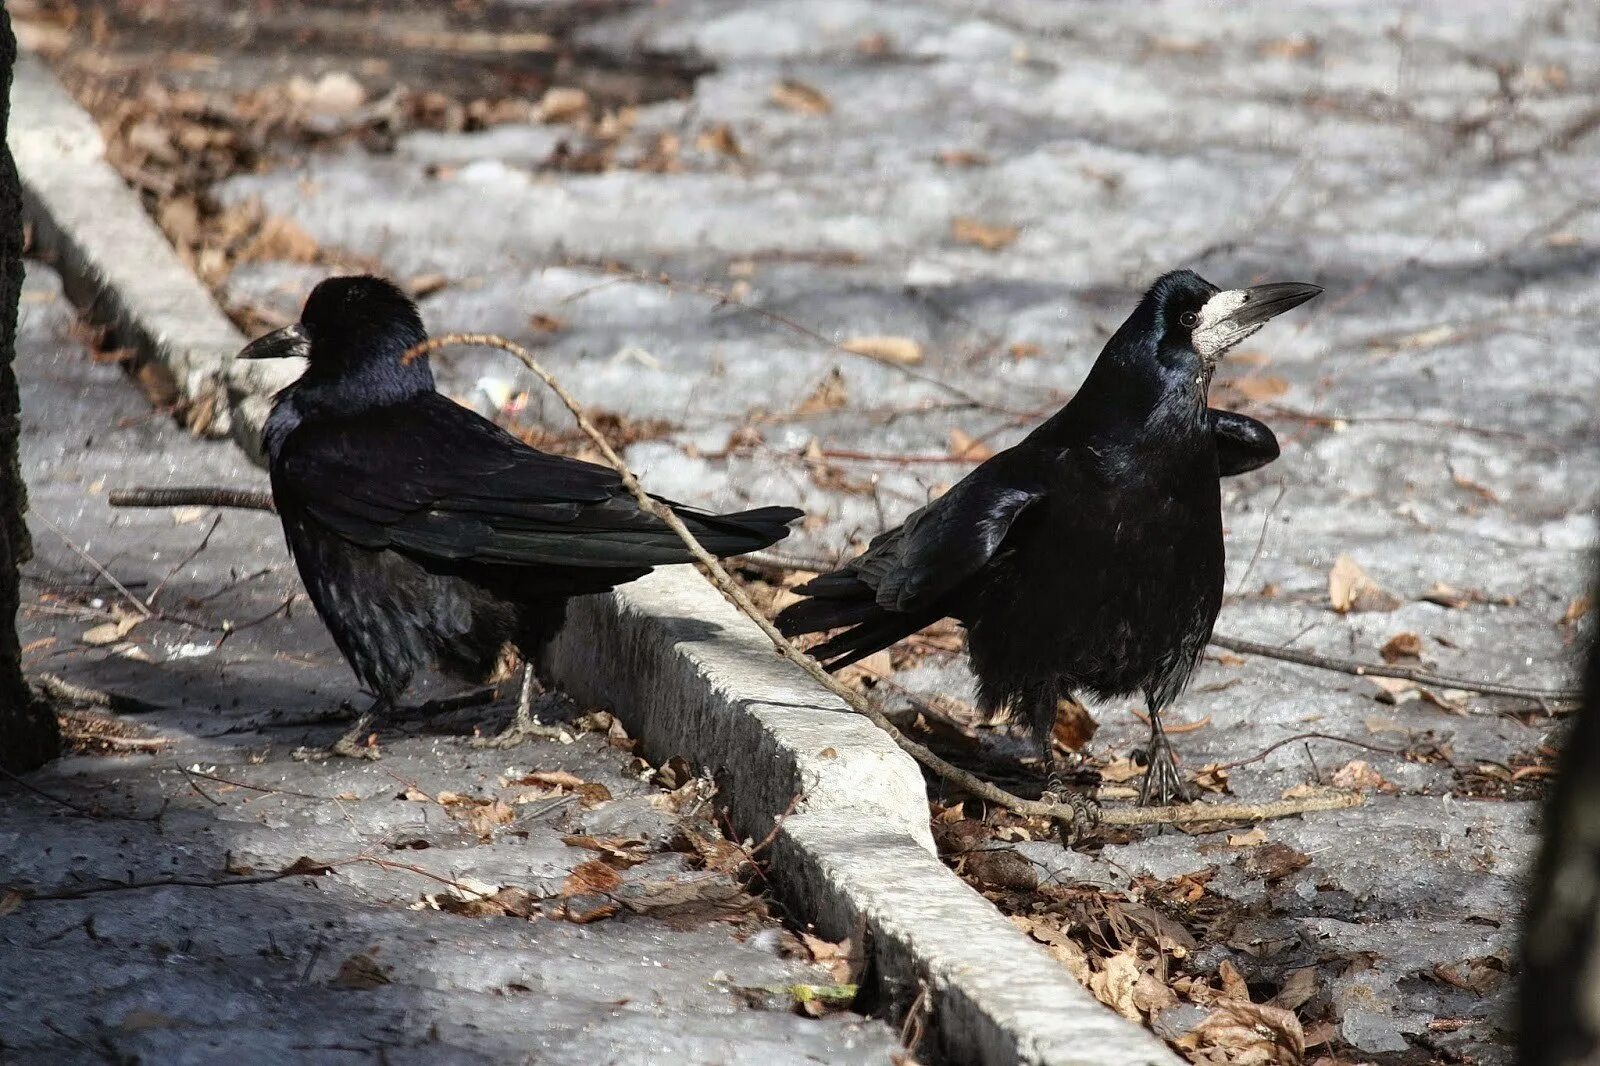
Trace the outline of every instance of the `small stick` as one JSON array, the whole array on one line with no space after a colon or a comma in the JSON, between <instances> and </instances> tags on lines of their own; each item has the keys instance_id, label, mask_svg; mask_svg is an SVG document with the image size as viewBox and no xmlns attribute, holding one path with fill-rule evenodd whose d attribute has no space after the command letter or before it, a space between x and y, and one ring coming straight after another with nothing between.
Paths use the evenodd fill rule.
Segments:
<instances>
[{"instance_id":1,"label":"small stick","mask_svg":"<svg viewBox=\"0 0 1600 1066\"><path fill-rule=\"evenodd\" d=\"M88 732L62 729L62 736L68 739L91 744L103 744L109 747L141 751L157 751L174 742L169 738L162 737L148 738L137 738L95 734Z\"/></svg>"},{"instance_id":2,"label":"small stick","mask_svg":"<svg viewBox=\"0 0 1600 1066\"><path fill-rule=\"evenodd\" d=\"M276 511L269 492L202 486L195 487L161 488L143 487L114 491L108 497L112 507L153 507L208 506L269 511Z\"/></svg>"},{"instance_id":3,"label":"small stick","mask_svg":"<svg viewBox=\"0 0 1600 1066\"><path fill-rule=\"evenodd\" d=\"M1162 824L1184 824L1215 821L1256 821L1286 817L1311 812L1344 809L1361 806L1365 800L1358 792L1342 792L1337 794L1314 796L1256 804L1212 804L1200 802L1164 807L1154 807L1110 810L1101 813L1100 822L1107 825L1133 826Z\"/></svg>"},{"instance_id":4,"label":"small stick","mask_svg":"<svg viewBox=\"0 0 1600 1066\"><path fill-rule=\"evenodd\" d=\"M49 529L71 550L90 565L103 577L146 619L153 617L154 613L147 605L136 597L97 560L68 537L60 527L42 512L34 511L34 516Z\"/></svg>"},{"instance_id":5,"label":"small stick","mask_svg":"<svg viewBox=\"0 0 1600 1066\"><path fill-rule=\"evenodd\" d=\"M904 735L885 715L840 682L781 634L672 510L649 495L603 435L590 422L581 404L522 347L495 334L451 333L425 341L409 349L402 358L406 363L453 344L478 345L501 349L513 355L555 393L641 506L671 528L706 571L713 584L762 630L778 651L857 713L867 717L919 763L971 795L1026 816L1073 822L1080 814L1070 805L1026 800L953 765ZM1156 824L1168 819L1192 821L1230 817L1226 814L1191 815L1191 805L1168 808L1148 808L1135 812L1104 812L1100 819L1108 824ZM1320 805L1301 806L1302 801L1287 801L1289 808L1282 804L1243 808L1207 808L1234 811L1233 818L1281 817L1307 810L1332 809ZM1349 806L1361 803L1359 797L1342 805Z\"/></svg>"},{"instance_id":6,"label":"small stick","mask_svg":"<svg viewBox=\"0 0 1600 1066\"><path fill-rule=\"evenodd\" d=\"M100 707L120 713L143 713L162 709L161 706L137 698L96 689L70 682L55 674L41 673L32 678L33 684L45 696L56 700L86 706Z\"/></svg>"},{"instance_id":7,"label":"small stick","mask_svg":"<svg viewBox=\"0 0 1600 1066\"><path fill-rule=\"evenodd\" d=\"M154 609L156 600L163 589L174 576L203 552L208 547L209 542L219 526L222 519L220 514L215 516L210 526L196 547L187 554L180 562L173 566L155 587L145 601L147 606Z\"/></svg>"},{"instance_id":8,"label":"small stick","mask_svg":"<svg viewBox=\"0 0 1600 1066\"><path fill-rule=\"evenodd\" d=\"M1280 647L1213 633L1209 644L1239 653L1262 656L1301 665L1361 676L1383 677L1410 681L1417 684L1532 700L1542 703L1546 701L1576 702L1582 699L1581 691L1574 689L1553 689L1504 684L1435 674L1414 668L1336 658L1298 650Z\"/></svg>"}]
</instances>

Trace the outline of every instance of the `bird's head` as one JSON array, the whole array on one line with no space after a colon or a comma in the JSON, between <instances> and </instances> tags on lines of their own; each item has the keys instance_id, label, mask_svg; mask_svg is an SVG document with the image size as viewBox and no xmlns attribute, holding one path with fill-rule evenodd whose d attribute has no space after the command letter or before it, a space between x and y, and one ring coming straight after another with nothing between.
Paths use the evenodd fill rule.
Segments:
<instances>
[{"instance_id":1,"label":"bird's head","mask_svg":"<svg viewBox=\"0 0 1600 1066\"><path fill-rule=\"evenodd\" d=\"M1317 285L1289 282L1272 283L1223 291L1190 270L1177 270L1162 276L1148 291L1138 309L1123 328L1133 327L1148 341L1154 341L1156 358L1164 369L1194 376L1202 387L1206 386L1218 361L1233 347L1259 330L1269 320L1309 300L1323 291Z\"/></svg>"},{"instance_id":2,"label":"bird's head","mask_svg":"<svg viewBox=\"0 0 1600 1066\"><path fill-rule=\"evenodd\" d=\"M240 359L261 359L297 356L309 360L308 377L338 378L365 368L390 368L401 371L400 355L428 337L416 307L401 289L388 280L374 276L356 275L327 278L313 288L302 310L300 321L255 339L238 354ZM415 361L425 369L426 359Z\"/></svg>"}]
</instances>

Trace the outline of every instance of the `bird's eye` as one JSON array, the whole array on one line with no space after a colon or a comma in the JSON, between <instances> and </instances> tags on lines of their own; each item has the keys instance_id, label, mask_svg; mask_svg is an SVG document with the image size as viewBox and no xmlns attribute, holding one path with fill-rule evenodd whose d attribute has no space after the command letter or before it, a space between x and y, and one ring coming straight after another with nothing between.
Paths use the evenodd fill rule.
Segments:
<instances>
[{"instance_id":1,"label":"bird's eye","mask_svg":"<svg viewBox=\"0 0 1600 1066\"><path fill-rule=\"evenodd\" d=\"M1192 327L1198 322L1198 313L1191 311L1182 313L1179 320L1182 325L1186 327Z\"/></svg>"}]
</instances>

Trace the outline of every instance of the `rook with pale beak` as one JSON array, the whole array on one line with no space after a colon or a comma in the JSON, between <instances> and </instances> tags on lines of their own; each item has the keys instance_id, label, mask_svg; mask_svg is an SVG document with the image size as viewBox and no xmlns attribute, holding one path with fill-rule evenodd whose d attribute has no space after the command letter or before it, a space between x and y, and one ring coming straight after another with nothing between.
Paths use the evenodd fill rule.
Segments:
<instances>
[{"instance_id":1,"label":"rook with pale beak","mask_svg":"<svg viewBox=\"0 0 1600 1066\"><path fill-rule=\"evenodd\" d=\"M1073 400L1019 443L985 461L942 496L875 538L864 555L794 590L808 598L781 611L777 623L789 635L838 630L811 653L831 669L843 668L947 616L963 623L982 709L1014 712L1029 723L1053 792L1063 787L1051 741L1058 710L1067 699L1142 694L1151 724L1141 801L1163 803L1188 795L1163 729L1161 714L1183 690L1210 636L1223 597L1224 549L1218 478L1263 466L1279 454L1273 432L1257 420L1208 407L1207 392L1216 362L1269 321L1319 294L1317 285L1284 282L1222 291L1189 270L1179 270L1159 278L1105 346Z\"/></svg>"}]
</instances>

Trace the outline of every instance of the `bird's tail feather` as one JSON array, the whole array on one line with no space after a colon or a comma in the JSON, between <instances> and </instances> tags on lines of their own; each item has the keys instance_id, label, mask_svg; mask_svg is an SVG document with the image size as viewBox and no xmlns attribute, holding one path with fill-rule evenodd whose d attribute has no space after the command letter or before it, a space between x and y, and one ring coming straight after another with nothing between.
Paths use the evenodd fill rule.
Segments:
<instances>
[{"instance_id":1,"label":"bird's tail feather","mask_svg":"<svg viewBox=\"0 0 1600 1066\"><path fill-rule=\"evenodd\" d=\"M720 557L748 553L768 546L788 536L790 523L803 516L804 512L795 508L772 506L719 515L674 506L674 510L707 549Z\"/></svg>"}]
</instances>

